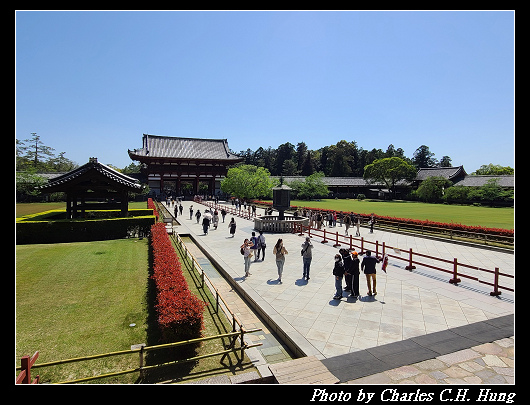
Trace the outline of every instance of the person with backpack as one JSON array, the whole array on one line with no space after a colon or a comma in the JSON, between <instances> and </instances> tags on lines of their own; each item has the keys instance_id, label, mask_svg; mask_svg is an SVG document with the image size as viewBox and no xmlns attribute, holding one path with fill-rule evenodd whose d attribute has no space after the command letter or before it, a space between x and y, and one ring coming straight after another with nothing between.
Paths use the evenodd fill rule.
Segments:
<instances>
[{"instance_id":1,"label":"person with backpack","mask_svg":"<svg viewBox=\"0 0 530 405\"><path fill-rule=\"evenodd\" d=\"M276 257L276 263L278 271L278 277L279 275L277 282L282 283L281 277L282 279L283 268L285 261L285 255L289 253L288 252L283 245L283 241L280 237L277 242L273 249L273 253Z\"/></svg>"}]
</instances>

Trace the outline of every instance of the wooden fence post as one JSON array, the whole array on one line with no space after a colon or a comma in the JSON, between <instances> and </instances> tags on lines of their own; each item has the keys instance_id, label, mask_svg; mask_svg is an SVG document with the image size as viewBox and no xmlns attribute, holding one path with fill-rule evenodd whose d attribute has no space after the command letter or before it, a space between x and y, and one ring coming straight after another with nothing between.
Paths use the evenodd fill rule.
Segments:
<instances>
[{"instance_id":1,"label":"wooden fence post","mask_svg":"<svg viewBox=\"0 0 530 405\"><path fill-rule=\"evenodd\" d=\"M449 280L449 283L454 284L460 283L461 281L462 280L458 278L457 268L458 264L457 262L457 258L454 258L453 265L453 278Z\"/></svg>"},{"instance_id":2,"label":"wooden fence post","mask_svg":"<svg viewBox=\"0 0 530 405\"><path fill-rule=\"evenodd\" d=\"M338 240L338 232L336 232L336 243L332 246L337 247L341 246L341 245Z\"/></svg>"},{"instance_id":3,"label":"wooden fence post","mask_svg":"<svg viewBox=\"0 0 530 405\"><path fill-rule=\"evenodd\" d=\"M409 248L409 264L404 268L410 271L416 268L413 264L413 252L412 248Z\"/></svg>"},{"instance_id":4,"label":"wooden fence post","mask_svg":"<svg viewBox=\"0 0 530 405\"><path fill-rule=\"evenodd\" d=\"M326 228L324 228L324 234L323 238L324 237L323 241L320 242L322 243L327 243L328 241L326 239Z\"/></svg>"},{"instance_id":5,"label":"wooden fence post","mask_svg":"<svg viewBox=\"0 0 530 405\"><path fill-rule=\"evenodd\" d=\"M494 285L494 291L489 293L492 296L497 296L501 294L501 291L498 290L499 271L499 268L497 267L495 268Z\"/></svg>"},{"instance_id":6,"label":"wooden fence post","mask_svg":"<svg viewBox=\"0 0 530 405\"><path fill-rule=\"evenodd\" d=\"M33 356L23 356L21 359L21 365L22 371L19 376L23 379L16 378L16 383L25 384L38 384L40 377L38 374L35 380L31 381L31 368L36 361L39 355L39 351L36 351Z\"/></svg>"}]
</instances>

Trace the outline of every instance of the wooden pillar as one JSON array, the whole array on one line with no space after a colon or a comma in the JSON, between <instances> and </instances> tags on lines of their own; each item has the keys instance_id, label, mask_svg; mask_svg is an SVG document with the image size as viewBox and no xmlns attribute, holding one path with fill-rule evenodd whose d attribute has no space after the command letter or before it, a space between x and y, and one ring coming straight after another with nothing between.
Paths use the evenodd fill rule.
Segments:
<instances>
[{"instance_id":1,"label":"wooden pillar","mask_svg":"<svg viewBox=\"0 0 530 405\"><path fill-rule=\"evenodd\" d=\"M127 217L128 215L128 195L127 191L122 191L121 194L121 217Z\"/></svg>"},{"instance_id":2,"label":"wooden pillar","mask_svg":"<svg viewBox=\"0 0 530 405\"><path fill-rule=\"evenodd\" d=\"M67 192L67 200L66 207L67 215L67 219L71 219L72 217L72 198L71 194Z\"/></svg>"}]
</instances>

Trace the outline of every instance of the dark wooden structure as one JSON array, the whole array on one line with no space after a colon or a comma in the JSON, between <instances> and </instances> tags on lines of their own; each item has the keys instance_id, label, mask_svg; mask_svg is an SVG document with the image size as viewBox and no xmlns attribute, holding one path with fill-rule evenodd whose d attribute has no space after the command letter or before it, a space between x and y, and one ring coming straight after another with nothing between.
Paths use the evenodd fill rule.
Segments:
<instances>
[{"instance_id":1,"label":"dark wooden structure","mask_svg":"<svg viewBox=\"0 0 530 405\"><path fill-rule=\"evenodd\" d=\"M147 177L149 188L155 195L164 194L182 195L189 194L203 194L216 195L220 190L220 182L226 175L229 166L245 160L231 152L226 139L207 139L176 137L143 134L142 148L128 151L130 158L141 163L141 170ZM200 187L201 183L207 185L207 192Z\"/></svg>"},{"instance_id":2,"label":"dark wooden structure","mask_svg":"<svg viewBox=\"0 0 530 405\"><path fill-rule=\"evenodd\" d=\"M41 187L41 191L45 193L60 192L65 192L67 196L67 203L66 210L68 219L80 217L85 217L86 210L100 210L121 209L121 217L126 217L128 213L128 192L139 193L143 187L137 180L123 174L97 161L97 158L90 158L88 163L63 175L54 178L46 185Z\"/></svg>"}]
</instances>

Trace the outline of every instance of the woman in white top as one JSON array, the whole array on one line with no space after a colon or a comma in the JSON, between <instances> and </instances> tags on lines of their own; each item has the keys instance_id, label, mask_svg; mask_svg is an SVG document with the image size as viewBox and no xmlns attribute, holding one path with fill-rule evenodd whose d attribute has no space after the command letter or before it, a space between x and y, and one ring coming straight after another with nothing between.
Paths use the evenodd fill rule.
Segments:
<instances>
[{"instance_id":1,"label":"woman in white top","mask_svg":"<svg viewBox=\"0 0 530 405\"><path fill-rule=\"evenodd\" d=\"M251 273L249 272L251 261L252 254L251 249L253 245L253 243L247 239L245 239L243 245L241 245L241 252L244 256L245 270L245 277L248 277Z\"/></svg>"}]
</instances>

